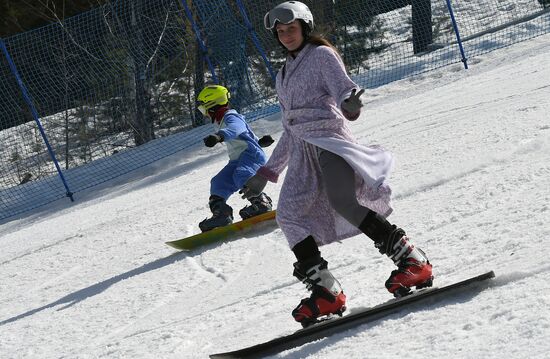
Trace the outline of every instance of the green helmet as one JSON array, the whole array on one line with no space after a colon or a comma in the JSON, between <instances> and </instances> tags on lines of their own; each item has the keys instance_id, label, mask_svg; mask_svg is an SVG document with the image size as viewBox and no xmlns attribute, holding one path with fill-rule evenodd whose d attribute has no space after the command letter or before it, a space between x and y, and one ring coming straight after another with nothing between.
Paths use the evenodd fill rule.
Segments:
<instances>
[{"instance_id":1,"label":"green helmet","mask_svg":"<svg viewBox=\"0 0 550 359\"><path fill-rule=\"evenodd\" d=\"M220 105L224 105L228 104L230 96L228 89L222 86L218 85L209 85L204 88L199 94L197 98L198 104L199 104L198 109L203 115L207 115L208 111L216 106Z\"/></svg>"}]
</instances>

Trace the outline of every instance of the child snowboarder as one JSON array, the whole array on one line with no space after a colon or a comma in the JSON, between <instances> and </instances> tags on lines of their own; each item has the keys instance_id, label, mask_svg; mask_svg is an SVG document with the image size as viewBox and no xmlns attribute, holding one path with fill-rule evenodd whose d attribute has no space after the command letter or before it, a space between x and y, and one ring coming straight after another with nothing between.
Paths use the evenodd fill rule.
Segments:
<instances>
[{"instance_id":1,"label":"child snowboarder","mask_svg":"<svg viewBox=\"0 0 550 359\"><path fill-rule=\"evenodd\" d=\"M216 132L203 139L205 146L213 147L218 143L224 142L227 146L229 158L227 165L216 175L211 180L209 206L213 216L198 223L200 228L203 232L233 223L233 209L226 202L229 197L238 190L255 174L258 169L266 163L266 155L261 147L266 147L273 143L271 136L264 136L260 141L246 122L243 116L229 106L230 93L227 88L217 85L208 85L198 95L198 109L202 114L210 119L216 128ZM241 209L239 213L242 218L246 219L272 210L272 200L262 191L259 195L249 198L250 204Z\"/></svg>"}]
</instances>

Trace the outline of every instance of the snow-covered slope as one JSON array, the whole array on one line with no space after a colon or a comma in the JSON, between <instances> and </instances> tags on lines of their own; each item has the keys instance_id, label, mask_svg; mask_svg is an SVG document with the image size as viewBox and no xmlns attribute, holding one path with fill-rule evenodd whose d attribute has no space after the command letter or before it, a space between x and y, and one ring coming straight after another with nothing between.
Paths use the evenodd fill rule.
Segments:
<instances>
[{"instance_id":1,"label":"snow-covered slope","mask_svg":"<svg viewBox=\"0 0 550 359\"><path fill-rule=\"evenodd\" d=\"M276 356L291 358L546 358L550 349L550 267L547 251L550 226L550 36L546 35L478 58L467 72L459 64L369 91L364 96L365 110L360 119L351 125L361 144L379 143L394 152L397 162L391 181L395 193L393 222L405 228L416 244L427 252L435 268L436 284L443 285L492 269L498 274L492 285L477 294L462 295L383 319ZM289 313L307 292L292 275L293 257L279 228L189 253L176 252L163 243L197 232L197 223L207 216L208 181L226 162L226 152L220 145L211 150L198 146L79 196L75 204L60 200L49 208L3 224L0 228L0 358L205 358L208 354L250 345L298 330ZM350 310L372 306L391 298L382 285L393 267L364 236L359 236L321 248L322 252L347 293ZM272 133L277 139L282 128L276 118L253 123L258 135ZM267 191L276 200L281 183L268 185ZM246 204L237 195L228 202L237 210Z\"/></svg>"}]
</instances>

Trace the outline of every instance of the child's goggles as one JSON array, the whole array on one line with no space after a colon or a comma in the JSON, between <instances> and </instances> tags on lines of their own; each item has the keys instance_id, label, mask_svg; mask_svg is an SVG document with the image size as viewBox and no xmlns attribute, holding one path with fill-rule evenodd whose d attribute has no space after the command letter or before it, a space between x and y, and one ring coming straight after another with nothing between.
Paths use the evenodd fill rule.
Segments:
<instances>
[{"instance_id":1,"label":"child's goggles","mask_svg":"<svg viewBox=\"0 0 550 359\"><path fill-rule=\"evenodd\" d=\"M201 114L206 116L208 114L208 110L206 108L206 104L200 103L197 107L197 108L201 113Z\"/></svg>"},{"instance_id":2,"label":"child's goggles","mask_svg":"<svg viewBox=\"0 0 550 359\"><path fill-rule=\"evenodd\" d=\"M204 116L208 116L208 111L217 105L217 102L214 100L206 102L200 102L199 100L197 108Z\"/></svg>"}]
</instances>

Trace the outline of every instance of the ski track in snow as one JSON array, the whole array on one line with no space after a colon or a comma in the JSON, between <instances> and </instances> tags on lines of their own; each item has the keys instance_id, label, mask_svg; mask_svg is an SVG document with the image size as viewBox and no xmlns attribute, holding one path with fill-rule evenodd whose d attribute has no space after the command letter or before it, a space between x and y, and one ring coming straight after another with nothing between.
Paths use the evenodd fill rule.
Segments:
<instances>
[{"instance_id":1,"label":"ski track in snow","mask_svg":"<svg viewBox=\"0 0 550 359\"><path fill-rule=\"evenodd\" d=\"M24 252L8 259L6 259L0 262L0 266L7 264L11 262L16 261L30 255L37 254L42 251L48 250L49 249L61 243L75 239L78 239L83 237L83 235L79 234L80 235L76 235L65 238L47 245L40 246L39 248L29 251Z\"/></svg>"},{"instance_id":2,"label":"ski track in snow","mask_svg":"<svg viewBox=\"0 0 550 359\"><path fill-rule=\"evenodd\" d=\"M393 200L398 201L404 198L416 195L419 192L423 192L430 191L437 187L448 184L450 182L460 180L481 171L490 171L492 166L501 166L511 162L522 156L532 155L542 150L549 151L548 146L544 146L550 142L550 137L548 137L543 140L538 140L519 145L514 151L506 154L502 154L493 158L489 158L483 162L474 165L469 168L462 168L460 172L452 174L431 183L419 186L413 189L404 191L399 194L394 196ZM546 169L548 172L550 165Z\"/></svg>"}]
</instances>

